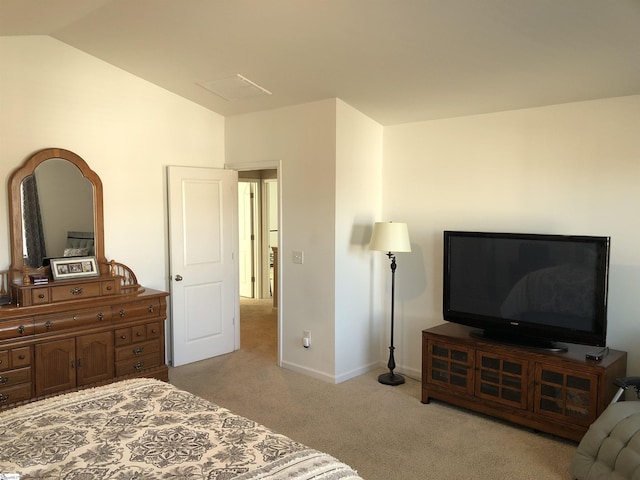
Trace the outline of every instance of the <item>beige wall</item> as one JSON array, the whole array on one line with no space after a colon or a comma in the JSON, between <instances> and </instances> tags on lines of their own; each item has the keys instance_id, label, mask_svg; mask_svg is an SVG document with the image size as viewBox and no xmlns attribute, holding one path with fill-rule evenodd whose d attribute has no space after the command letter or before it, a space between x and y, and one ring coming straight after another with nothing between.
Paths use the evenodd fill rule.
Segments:
<instances>
[{"instance_id":1,"label":"beige wall","mask_svg":"<svg viewBox=\"0 0 640 480\"><path fill-rule=\"evenodd\" d=\"M420 338L417 332L442 322L442 231L446 229L611 236L611 256L608 345L629 352L629 374L640 373L640 354L636 347L639 334L640 305L636 300L640 283L640 222L637 217L640 204L640 96L633 96L403 125L385 128L384 151L383 217L402 217L409 223L413 252L398 255L397 286L397 315L401 332L398 336L396 361L415 376L420 374Z\"/></svg>"},{"instance_id":2,"label":"beige wall","mask_svg":"<svg viewBox=\"0 0 640 480\"><path fill-rule=\"evenodd\" d=\"M0 37L0 54L2 73L0 77L0 173L4 185L0 199L0 238L4 238L0 252L0 269L10 264L6 185L10 172L37 150L52 147L66 148L81 156L102 179L104 190L105 252L108 257L129 265L136 273L140 282L150 288L167 289L168 264L166 224L165 166L180 165L222 167L224 163L224 118L195 104L47 36Z\"/></svg>"}]
</instances>

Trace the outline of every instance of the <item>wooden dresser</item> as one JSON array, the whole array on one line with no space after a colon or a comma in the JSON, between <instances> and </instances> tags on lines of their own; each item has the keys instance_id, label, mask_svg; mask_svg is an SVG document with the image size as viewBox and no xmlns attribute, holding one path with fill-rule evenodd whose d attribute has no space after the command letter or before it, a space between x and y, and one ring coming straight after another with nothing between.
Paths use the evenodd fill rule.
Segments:
<instances>
[{"instance_id":1,"label":"wooden dresser","mask_svg":"<svg viewBox=\"0 0 640 480\"><path fill-rule=\"evenodd\" d=\"M131 292L120 292L120 277L104 276L84 281L70 280L29 287L12 286L14 297L43 301L40 295L53 300L48 303L31 302L27 306L7 305L0 307L0 409L65 391L98 384L108 383L127 377L152 377L168 381L168 369L165 363L165 345L166 293L140 287ZM113 289L101 288L106 285Z\"/></svg>"},{"instance_id":2,"label":"wooden dresser","mask_svg":"<svg viewBox=\"0 0 640 480\"><path fill-rule=\"evenodd\" d=\"M11 240L11 266L0 274L0 402L2 409L63 392L140 376L168 381L168 369L165 363L165 325L168 293L140 287L133 271L125 265L106 259L104 252L104 221L102 181L80 156L66 149L48 148L36 152L22 163L9 178L8 190ZM66 203L59 203L60 185L64 186ZM54 196L44 197L47 191L59 192Z\"/></svg>"}]
</instances>

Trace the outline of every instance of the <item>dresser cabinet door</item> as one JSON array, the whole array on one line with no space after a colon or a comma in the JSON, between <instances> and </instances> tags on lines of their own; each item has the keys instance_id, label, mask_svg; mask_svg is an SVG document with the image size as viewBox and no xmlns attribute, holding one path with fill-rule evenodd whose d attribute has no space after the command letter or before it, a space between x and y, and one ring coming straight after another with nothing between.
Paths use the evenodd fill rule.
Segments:
<instances>
[{"instance_id":1,"label":"dresser cabinet door","mask_svg":"<svg viewBox=\"0 0 640 480\"><path fill-rule=\"evenodd\" d=\"M36 396L46 395L76 387L76 361L75 338L68 338L35 345Z\"/></svg>"},{"instance_id":2,"label":"dresser cabinet door","mask_svg":"<svg viewBox=\"0 0 640 480\"><path fill-rule=\"evenodd\" d=\"M46 395L101 381L111 379L114 375L114 343L112 331L108 331L38 344L35 348L36 396Z\"/></svg>"},{"instance_id":3,"label":"dresser cabinet door","mask_svg":"<svg viewBox=\"0 0 640 480\"><path fill-rule=\"evenodd\" d=\"M76 362L77 368L77 385L81 386L110 379L114 376L114 340L112 331L105 332L80 336L76 338L76 342L77 358Z\"/></svg>"}]
</instances>

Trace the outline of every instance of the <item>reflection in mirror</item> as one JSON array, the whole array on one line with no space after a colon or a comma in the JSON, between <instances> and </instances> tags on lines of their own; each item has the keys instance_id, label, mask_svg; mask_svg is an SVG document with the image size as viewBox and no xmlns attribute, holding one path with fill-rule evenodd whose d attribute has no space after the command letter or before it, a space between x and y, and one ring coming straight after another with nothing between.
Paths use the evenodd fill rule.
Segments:
<instances>
[{"instance_id":1,"label":"reflection in mirror","mask_svg":"<svg viewBox=\"0 0 640 480\"><path fill-rule=\"evenodd\" d=\"M74 255L95 255L91 248L77 248L76 239L68 239L69 232L78 232L93 239L94 220L93 187L91 183L74 164L60 158L51 158L38 165L33 174L26 177L21 183L23 250L23 255L26 264L33 268L37 268L43 265L43 261L50 258Z\"/></svg>"}]
</instances>

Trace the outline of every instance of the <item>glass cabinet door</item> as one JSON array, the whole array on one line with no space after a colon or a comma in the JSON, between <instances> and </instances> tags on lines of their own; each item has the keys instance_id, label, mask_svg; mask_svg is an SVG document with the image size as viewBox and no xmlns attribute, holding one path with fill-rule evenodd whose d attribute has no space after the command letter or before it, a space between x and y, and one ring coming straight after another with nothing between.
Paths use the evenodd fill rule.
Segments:
<instances>
[{"instance_id":1,"label":"glass cabinet door","mask_svg":"<svg viewBox=\"0 0 640 480\"><path fill-rule=\"evenodd\" d=\"M536 367L535 378L536 383L535 394L535 412L550 417L566 420L570 418L574 422L589 426L596 419L597 389L597 375L565 369L561 369L551 366L538 363Z\"/></svg>"},{"instance_id":2,"label":"glass cabinet door","mask_svg":"<svg viewBox=\"0 0 640 480\"><path fill-rule=\"evenodd\" d=\"M429 352L427 370L427 383L437 384L468 393L473 395L473 368L474 358L473 349L458 345L453 345L445 343L429 340L428 345Z\"/></svg>"}]
</instances>

